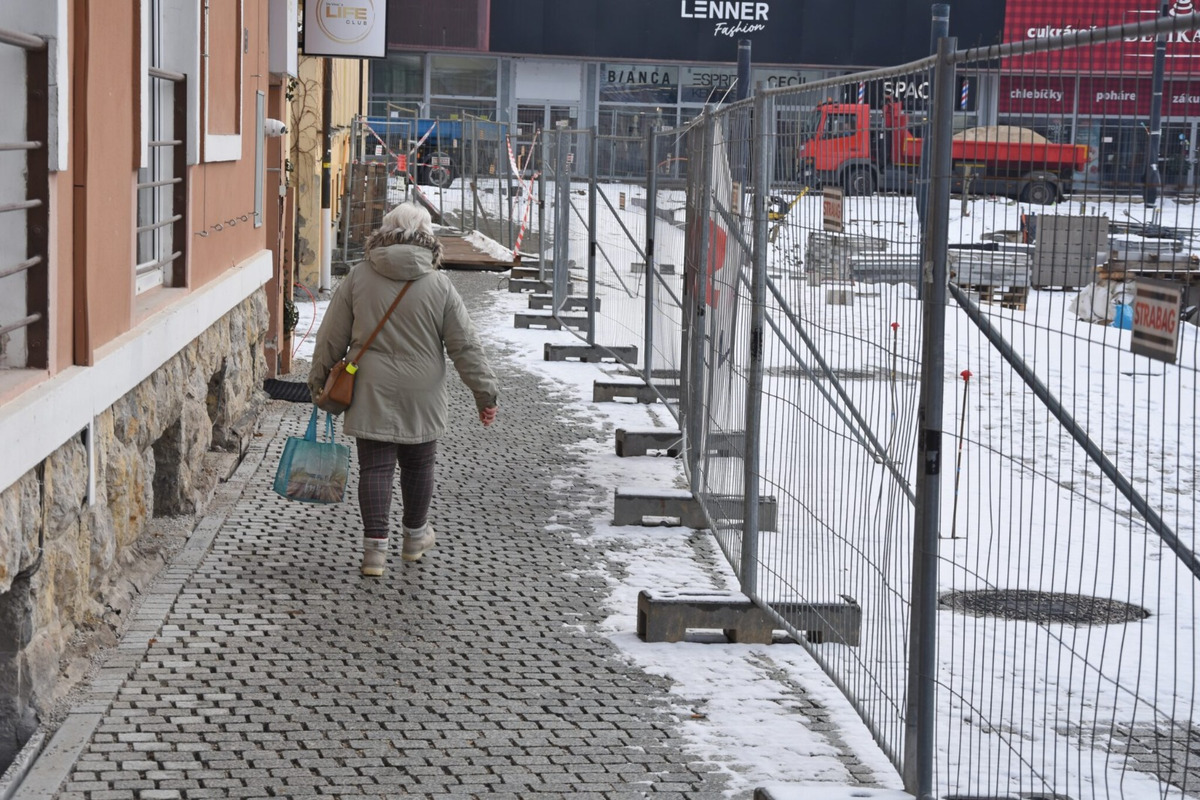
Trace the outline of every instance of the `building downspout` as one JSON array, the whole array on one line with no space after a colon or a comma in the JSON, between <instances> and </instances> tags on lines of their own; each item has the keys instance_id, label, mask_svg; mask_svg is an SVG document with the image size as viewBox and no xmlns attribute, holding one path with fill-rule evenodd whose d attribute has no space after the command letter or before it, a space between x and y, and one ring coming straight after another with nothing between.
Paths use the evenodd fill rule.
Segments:
<instances>
[{"instance_id":1,"label":"building downspout","mask_svg":"<svg viewBox=\"0 0 1200 800\"><path fill-rule=\"evenodd\" d=\"M331 207L331 162L332 158L331 143L333 83L332 74L332 59L327 56L324 60L323 76L322 153L321 212L320 216L321 236L321 253L319 287L321 291L331 290L331 271L333 233Z\"/></svg>"}]
</instances>

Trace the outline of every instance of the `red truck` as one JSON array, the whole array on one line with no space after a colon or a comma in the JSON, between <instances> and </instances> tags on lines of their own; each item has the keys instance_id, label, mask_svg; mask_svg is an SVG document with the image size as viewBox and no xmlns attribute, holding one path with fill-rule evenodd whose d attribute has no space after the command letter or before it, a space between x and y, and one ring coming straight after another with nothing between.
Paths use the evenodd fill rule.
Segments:
<instances>
[{"instance_id":1,"label":"red truck","mask_svg":"<svg viewBox=\"0 0 1200 800\"><path fill-rule=\"evenodd\" d=\"M841 185L848 195L866 195L878 190L909 193L913 190L921 157L922 141L910 127L910 120L900 103L889 99L881 112L873 111L868 104L825 102L812 111L802 127L798 152L800 178L812 186ZM956 191L968 180L970 192L1013 197L1028 203L1045 204L1056 202L1069 192L1073 173L1083 170L1089 157L1086 145L1053 144L1025 129L983 129L974 137L957 135L951 145Z\"/></svg>"}]
</instances>

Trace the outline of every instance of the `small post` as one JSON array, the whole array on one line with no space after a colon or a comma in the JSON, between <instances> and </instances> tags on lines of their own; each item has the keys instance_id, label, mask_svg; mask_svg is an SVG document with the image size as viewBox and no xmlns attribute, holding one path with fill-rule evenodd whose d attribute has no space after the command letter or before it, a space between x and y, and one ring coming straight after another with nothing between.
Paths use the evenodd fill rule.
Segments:
<instances>
[{"instance_id":1,"label":"small post","mask_svg":"<svg viewBox=\"0 0 1200 800\"><path fill-rule=\"evenodd\" d=\"M751 310L749 353L750 358L746 397L744 470L745 502L740 578L742 591L749 597L757 596L760 483L759 467L761 443L761 418L766 317L769 189L774 108L773 99L765 95L761 83L756 89L753 120L756 157L754 163L752 211L753 229L753 243L751 285Z\"/></svg>"},{"instance_id":2,"label":"small post","mask_svg":"<svg viewBox=\"0 0 1200 800\"><path fill-rule=\"evenodd\" d=\"M1157 207L1162 181L1159 166L1161 147L1163 91L1166 50L1166 33L1157 33L1155 40L1152 79L1152 88L1149 123L1149 138L1146 171L1146 188L1144 201L1146 209L1153 209ZM1170 17L1170 3L1165 2L1161 4L1160 13L1161 17ZM1153 214L1156 223L1160 209Z\"/></svg>"},{"instance_id":3,"label":"small post","mask_svg":"<svg viewBox=\"0 0 1200 800\"><path fill-rule=\"evenodd\" d=\"M652 121L647 123L646 140L646 157L647 185L645 251L646 264L645 279L644 361L644 379L648 387L653 385L652 380L654 333L654 307L656 266L655 259L655 234L657 207L657 175L655 167L655 132L654 125Z\"/></svg>"},{"instance_id":4,"label":"small post","mask_svg":"<svg viewBox=\"0 0 1200 800\"><path fill-rule=\"evenodd\" d=\"M597 152L598 136L598 128L594 126L589 129L588 142L589 175L588 198L588 303L587 311L588 317L587 344L593 348L596 344L595 339L597 304L597 254L598 242L597 238L598 164Z\"/></svg>"}]
</instances>

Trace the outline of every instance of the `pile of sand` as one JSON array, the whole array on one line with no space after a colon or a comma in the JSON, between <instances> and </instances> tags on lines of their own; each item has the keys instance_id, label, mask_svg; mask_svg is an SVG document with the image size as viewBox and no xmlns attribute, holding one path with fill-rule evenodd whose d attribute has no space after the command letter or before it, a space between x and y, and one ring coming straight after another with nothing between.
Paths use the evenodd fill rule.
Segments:
<instances>
[{"instance_id":1,"label":"pile of sand","mask_svg":"<svg viewBox=\"0 0 1200 800\"><path fill-rule=\"evenodd\" d=\"M984 126L967 129L954 135L953 139L959 141L975 141L1036 144L1044 144L1049 142L1045 137L1030 129L1014 126L1001 125L999 126Z\"/></svg>"}]
</instances>

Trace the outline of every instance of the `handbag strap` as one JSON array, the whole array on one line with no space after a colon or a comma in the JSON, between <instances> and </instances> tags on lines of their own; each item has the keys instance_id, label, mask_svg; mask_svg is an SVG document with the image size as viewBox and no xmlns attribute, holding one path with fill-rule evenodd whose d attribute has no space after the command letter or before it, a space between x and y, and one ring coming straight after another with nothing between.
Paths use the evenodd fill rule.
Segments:
<instances>
[{"instance_id":1,"label":"handbag strap","mask_svg":"<svg viewBox=\"0 0 1200 800\"><path fill-rule=\"evenodd\" d=\"M365 353L403 297L411 287L414 281L408 281L400 291L385 314L374 329L350 364L356 365L361 356Z\"/></svg>"}]
</instances>

